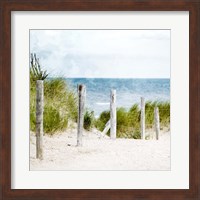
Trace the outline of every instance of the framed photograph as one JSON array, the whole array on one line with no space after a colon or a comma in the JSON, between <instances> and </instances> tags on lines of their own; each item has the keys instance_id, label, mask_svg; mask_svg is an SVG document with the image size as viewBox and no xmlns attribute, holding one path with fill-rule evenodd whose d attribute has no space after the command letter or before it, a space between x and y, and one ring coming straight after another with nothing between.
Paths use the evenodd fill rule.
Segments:
<instances>
[{"instance_id":1,"label":"framed photograph","mask_svg":"<svg viewBox=\"0 0 200 200\"><path fill-rule=\"evenodd\" d=\"M150 0L143 2L128 0L124 2L118 1L56 1L46 0L42 3L38 1L5 1L0 4L1 40L1 121L1 183L2 199L160 199L199 199L199 173L199 127L200 121L199 102L200 20L200 5L198 1L187 1L167 2Z\"/></svg>"}]
</instances>

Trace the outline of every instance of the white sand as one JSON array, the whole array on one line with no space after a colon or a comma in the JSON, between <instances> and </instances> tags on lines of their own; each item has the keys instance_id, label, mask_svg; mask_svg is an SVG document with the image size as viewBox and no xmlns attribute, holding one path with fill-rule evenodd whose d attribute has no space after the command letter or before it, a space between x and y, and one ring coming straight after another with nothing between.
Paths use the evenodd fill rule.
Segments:
<instances>
[{"instance_id":1,"label":"white sand","mask_svg":"<svg viewBox=\"0 0 200 200\"><path fill-rule=\"evenodd\" d=\"M170 170L170 132L163 133L158 141L156 140L146 140L122 139L110 140L108 137L99 139L98 130L94 130L90 132L84 132L83 143L83 147L76 147L76 128L69 131L51 136L44 135L44 159L41 161L35 158L36 153L35 150L35 136L31 133L30 148L30 170Z\"/></svg>"}]
</instances>

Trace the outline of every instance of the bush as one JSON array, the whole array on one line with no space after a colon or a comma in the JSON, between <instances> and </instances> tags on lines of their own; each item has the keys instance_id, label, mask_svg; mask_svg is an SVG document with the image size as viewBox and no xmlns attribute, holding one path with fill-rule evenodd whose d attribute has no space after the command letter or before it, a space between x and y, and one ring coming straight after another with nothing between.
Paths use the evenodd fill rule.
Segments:
<instances>
[{"instance_id":1,"label":"bush","mask_svg":"<svg viewBox=\"0 0 200 200\"><path fill-rule=\"evenodd\" d=\"M95 121L95 126L98 130L103 131L105 127L106 124L110 118L110 112L109 111L105 111L101 113L99 118L96 120Z\"/></svg>"},{"instance_id":2,"label":"bush","mask_svg":"<svg viewBox=\"0 0 200 200\"><path fill-rule=\"evenodd\" d=\"M94 123L94 112L92 111L90 112L87 110L84 115L84 129L89 130L93 127Z\"/></svg>"}]
</instances>

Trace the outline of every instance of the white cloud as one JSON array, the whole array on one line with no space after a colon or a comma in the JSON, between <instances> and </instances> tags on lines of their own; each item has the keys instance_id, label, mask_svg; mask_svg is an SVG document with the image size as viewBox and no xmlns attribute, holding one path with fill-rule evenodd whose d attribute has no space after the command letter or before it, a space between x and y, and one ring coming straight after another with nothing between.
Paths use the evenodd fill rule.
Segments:
<instances>
[{"instance_id":1,"label":"white cloud","mask_svg":"<svg viewBox=\"0 0 200 200\"><path fill-rule=\"evenodd\" d=\"M157 78L170 77L170 30L30 30L30 52L37 54L40 59L42 66L54 75L61 75L67 77L119 77L123 78L127 77L140 78Z\"/></svg>"}]
</instances>

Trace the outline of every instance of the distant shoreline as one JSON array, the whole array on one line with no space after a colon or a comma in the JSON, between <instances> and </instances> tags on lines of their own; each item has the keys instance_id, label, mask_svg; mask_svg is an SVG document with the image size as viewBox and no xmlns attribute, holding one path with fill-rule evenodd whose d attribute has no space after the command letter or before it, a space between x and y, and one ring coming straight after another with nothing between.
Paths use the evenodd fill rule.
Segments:
<instances>
[{"instance_id":1,"label":"distant shoreline","mask_svg":"<svg viewBox=\"0 0 200 200\"><path fill-rule=\"evenodd\" d=\"M111 78L113 79L105 78L65 78L65 80L69 86L73 89L76 94L77 90L77 84L84 84L86 87L86 107L90 110L95 112L95 116L99 116L102 112L109 109L110 95L110 90L115 88L116 92L116 97L117 97L116 101L117 107L123 107L128 110L132 105L136 103L140 104L141 97L144 97L146 102L149 101L170 102L170 79L137 79L129 78L125 79L121 78Z\"/></svg>"}]
</instances>

